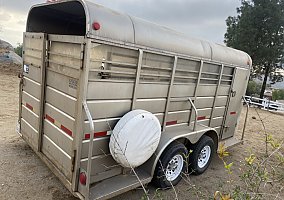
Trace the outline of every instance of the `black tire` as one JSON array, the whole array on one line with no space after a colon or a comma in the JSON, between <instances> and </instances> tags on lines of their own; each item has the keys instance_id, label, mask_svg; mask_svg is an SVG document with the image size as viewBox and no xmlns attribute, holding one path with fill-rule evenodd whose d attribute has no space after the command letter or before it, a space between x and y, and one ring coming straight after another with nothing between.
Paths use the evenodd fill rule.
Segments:
<instances>
[{"instance_id":1,"label":"black tire","mask_svg":"<svg viewBox=\"0 0 284 200\"><path fill-rule=\"evenodd\" d=\"M204 173L209 166L211 162L212 158L215 153L215 145L213 139L208 136L205 135L201 137L200 141L196 144L191 147L192 151L189 155L189 173L191 173L197 175ZM209 146L211 151L210 154L210 156L207 162L204 162L204 166L201 165L201 168L198 163L199 156L201 156L201 152L205 146Z\"/></svg>"},{"instance_id":2,"label":"black tire","mask_svg":"<svg viewBox=\"0 0 284 200\"><path fill-rule=\"evenodd\" d=\"M188 151L184 144L176 142L174 142L168 146L164 151L161 156L156 166L155 173L153 179L153 183L159 188L163 189L167 189L171 188L172 184L174 186L178 184L182 177L181 178L182 173L185 173L188 163L187 164ZM167 178L165 174L166 172L167 167L170 167L169 163L177 155L181 155L183 159L183 165L181 171L177 177L173 180L171 181L167 180ZM172 170L174 170L177 168L175 167L174 166L175 169Z\"/></svg>"}]
</instances>

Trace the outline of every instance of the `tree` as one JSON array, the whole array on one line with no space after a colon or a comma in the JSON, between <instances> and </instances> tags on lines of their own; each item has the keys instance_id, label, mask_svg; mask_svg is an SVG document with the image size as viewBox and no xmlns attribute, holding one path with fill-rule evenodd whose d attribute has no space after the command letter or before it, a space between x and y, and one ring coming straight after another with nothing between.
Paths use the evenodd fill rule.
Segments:
<instances>
[{"instance_id":1,"label":"tree","mask_svg":"<svg viewBox=\"0 0 284 200\"><path fill-rule=\"evenodd\" d=\"M283 67L281 60L283 62L284 42L284 0L241 0L241 7L237 8L237 16L230 16L226 19L227 29L224 42L229 46L247 52L253 59L252 77L263 77L263 81L260 94L260 98L263 98L268 78L273 82L283 81L283 76L276 70Z\"/></svg>"}]
</instances>

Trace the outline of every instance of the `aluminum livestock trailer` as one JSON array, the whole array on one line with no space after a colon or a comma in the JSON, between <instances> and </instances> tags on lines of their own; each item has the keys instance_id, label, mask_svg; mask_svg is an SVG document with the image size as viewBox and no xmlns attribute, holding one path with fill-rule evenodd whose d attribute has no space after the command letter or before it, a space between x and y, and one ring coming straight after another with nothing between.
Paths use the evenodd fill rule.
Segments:
<instances>
[{"instance_id":1,"label":"aluminum livestock trailer","mask_svg":"<svg viewBox=\"0 0 284 200\"><path fill-rule=\"evenodd\" d=\"M242 97L245 92L252 63L251 59L246 53L220 45L188 37L167 28L81 0L65 0L33 6L29 12L23 46L23 70L20 76L19 133L30 146L74 195L82 199L107 199L153 181L159 188L168 188L171 184L175 185L180 181L182 173L202 174L209 165L213 154L221 142L228 146L238 143L234 135L241 109Z\"/></svg>"}]
</instances>

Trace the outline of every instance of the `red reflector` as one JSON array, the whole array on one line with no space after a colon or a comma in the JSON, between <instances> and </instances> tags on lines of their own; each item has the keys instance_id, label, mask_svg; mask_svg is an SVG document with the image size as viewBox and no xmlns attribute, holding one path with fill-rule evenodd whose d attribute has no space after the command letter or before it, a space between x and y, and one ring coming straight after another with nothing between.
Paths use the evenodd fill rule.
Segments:
<instances>
[{"instance_id":1,"label":"red reflector","mask_svg":"<svg viewBox=\"0 0 284 200\"><path fill-rule=\"evenodd\" d=\"M81 172L79 178L79 180L82 185L86 185L87 178L85 173L83 172Z\"/></svg>"},{"instance_id":2,"label":"red reflector","mask_svg":"<svg viewBox=\"0 0 284 200\"><path fill-rule=\"evenodd\" d=\"M235 112L230 112L230 115L234 115L238 113Z\"/></svg>"},{"instance_id":3,"label":"red reflector","mask_svg":"<svg viewBox=\"0 0 284 200\"><path fill-rule=\"evenodd\" d=\"M98 22L94 22L92 25L93 29L95 30L99 30L100 28L100 24Z\"/></svg>"},{"instance_id":4,"label":"red reflector","mask_svg":"<svg viewBox=\"0 0 284 200\"><path fill-rule=\"evenodd\" d=\"M197 120L202 120L206 119L206 116L201 116L197 117Z\"/></svg>"},{"instance_id":5,"label":"red reflector","mask_svg":"<svg viewBox=\"0 0 284 200\"><path fill-rule=\"evenodd\" d=\"M94 133L94 138L102 137L107 136L107 131L103 131L105 132L98 132ZM90 139L90 133L86 133L85 135L85 139Z\"/></svg>"},{"instance_id":6,"label":"red reflector","mask_svg":"<svg viewBox=\"0 0 284 200\"><path fill-rule=\"evenodd\" d=\"M33 111L33 106L29 105L31 104L26 103L26 107L31 110Z\"/></svg>"},{"instance_id":7,"label":"red reflector","mask_svg":"<svg viewBox=\"0 0 284 200\"><path fill-rule=\"evenodd\" d=\"M96 132L94 135L94 137L102 137L107 136L107 131L103 131L105 132Z\"/></svg>"},{"instance_id":8,"label":"red reflector","mask_svg":"<svg viewBox=\"0 0 284 200\"><path fill-rule=\"evenodd\" d=\"M168 126L177 124L177 120L173 121L170 121L166 122L167 127Z\"/></svg>"},{"instance_id":9,"label":"red reflector","mask_svg":"<svg viewBox=\"0 0 284 200\"><path fill-rule=\"evenodd\" d=\"M61 129L70 136L72 137L72 131L65 127L66 126L61 125Z\"/></svg>"},{"instance_id":10,"label":"red reflector","mask_svg":"<svg viewBox=\"0 0 284 200\"><path fill-rule=\"evenodd\" d=\"M85 134L85 139L90 139L90 134L88 133Z\"/></svg>"},{"instance_id":11,"label":"red reflector","mask_svg":"<svg viewBox=\"0 0 284 200\"><path fill-rule=\"evenodd\" d=\"M49 121L53 123L56 121L53 119L53 118L46 114L46 117L45 118Z\"/></svg>"}]
</instances>

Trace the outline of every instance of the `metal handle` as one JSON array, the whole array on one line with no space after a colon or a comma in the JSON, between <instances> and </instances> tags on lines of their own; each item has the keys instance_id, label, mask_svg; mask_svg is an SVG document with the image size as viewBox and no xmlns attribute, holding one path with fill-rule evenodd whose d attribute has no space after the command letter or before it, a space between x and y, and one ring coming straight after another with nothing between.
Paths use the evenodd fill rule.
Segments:
<instances>
[{"instance_id":1,"label":"metal handle","mask_svg":"<svg viewBox=\"0 0 284 200\"><path fill-rule=\"evenodd\" d=\"M94 136L94 131L95 133L93 119L90 112L88 107L86 101L83 101L83 106L87 116L89 122L90 128L90 139L88 153L87 171L87 179L86 183L87 187L87 195L86 199L89 199L90 191L89 193L91 177L92 159L93 142Z\"/></svg>"},{"instance_id":2,"label":"metal handle","mask_svg":"<svg viewBox=\"0 0 284 200\"><path fill-rule=\"evenodd\" d=\"M247 108L245 119L243 130L241 140L242 142L244 140L245 130L248 116L249 108L249 104L246 100L244 96L242 98L246 104Z\"/></svg>"},{"instance_id":3,"label":"metal handle","mask_svg":"<svg viewBox=\"0 0 284 200\"><path fill-rule=\"evenodd\" d=\"M198 114L198 112L193 102L189 96L188 100L193 108L195 112L195 119L193 129L194 132L196 130L196 126Z\"/></svg>"},{"instance_id":4,"label":"metal handle","mask_svg":"<svg viewBox=\"0 0 284 200\"><path fill-rule=\"evenodd\" d=\"M231 96L234 97L236 96L236 91L232 90L231 92Z\"/></svg>"}]
</instances>

